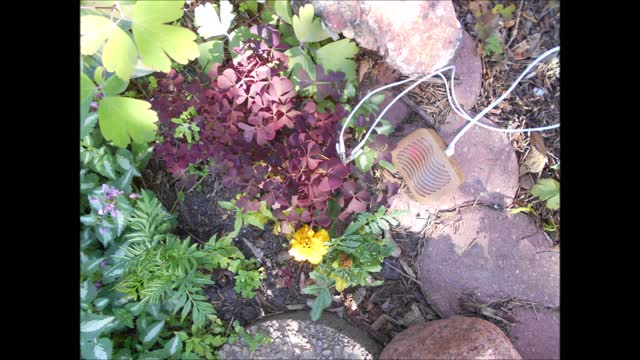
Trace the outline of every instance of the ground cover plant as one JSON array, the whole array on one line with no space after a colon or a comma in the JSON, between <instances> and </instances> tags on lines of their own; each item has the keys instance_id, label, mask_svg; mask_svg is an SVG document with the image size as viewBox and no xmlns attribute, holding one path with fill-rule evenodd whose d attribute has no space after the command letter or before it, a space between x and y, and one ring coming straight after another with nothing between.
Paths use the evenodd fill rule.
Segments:
<instances>
[{"instance_id":1,"label":"ground cover plant","mask_svg":"<svg viewBox=\"0 0 640 360\"><path fill-rule=\"evenodd\" d=\"M264 228L267 223L290 239L295 259L316 266L306 293L316 296L311 316L317 320L334 288L341 292L353 285L374 286L380 283L370 277L394 248L382 234L395 220L384 214L387 195L394 192L371 194L373 165L390 160L386 138L391 129L384 121L355 165L341 163L335 149L337 130L346 117L356 89L354 56L359 51L355 43L324 31L310 4L299 8L295 15L287 2L206 2L82 1L81 6L81 97L80 101L81 221L81 356L88 359L127 358L215 358L217 348L242 336L253 348L269 340L261 334L249 335L238 321L221 321L205 290L216 282L214 273L229 272L233 278L235 291L241 298L254 298L264 276L259 259L247 259L233 242L245 226ZM207 242L176 236L176 218L139 179L154 152L176 179L219 175L223 185L238 194L233 201L220 201L219 206L234 213L234 231L215 234ZM382 100L379 95L365 105L350 125L352 140L359 140ZM318 233L313 247L305 236ZM252 17L253 21L239 21L238 14Z\"/></svg>"}]
</instances>

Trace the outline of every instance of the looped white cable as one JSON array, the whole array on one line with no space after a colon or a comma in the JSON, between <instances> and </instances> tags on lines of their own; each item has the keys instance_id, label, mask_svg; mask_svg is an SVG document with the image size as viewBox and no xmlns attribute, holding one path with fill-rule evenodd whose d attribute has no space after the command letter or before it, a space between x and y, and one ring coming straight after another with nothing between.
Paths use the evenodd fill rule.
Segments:
<instances>
[{"instance_id":1,"label":"looped white cable","mask_svg":"<svg viewBox=\"0 0 640 360\"><path fill-rule=\"evenodd\" d=\"M346 158L346 150L344 144L344 132L349 122L359 107L372 95L382 90L414 80L418 76L413 76L405 80L383 86L371 92L360 101L352 111L344 124L340 133L339 141L336 145L336 149L343 163L347 163L355 159L361 152L369 136L382 117L396 101L421 83L436 75L440 76L444 82L448 100L454 112L466 120L470 121L456 136L451 142L445 151L448 156L454 155L455 144L474 124L490 130L507 133L542 131L558 128L561 123L543 127L520 129L505 129L487 125L477 121L492 109L506 97L532 68L544 58L553 53L559 51L560 47L558 46L542 54L533 62L529 65L506 92L473 118L466 113L459 103L455 94L454 87L455 65L447 66L425 76L396 96L383 110L378 116L362 140L354 148L348 158ZM451 78L451 86L450 88L445 76L441 72L452 69Z\"/></svg>"}]
</instances>

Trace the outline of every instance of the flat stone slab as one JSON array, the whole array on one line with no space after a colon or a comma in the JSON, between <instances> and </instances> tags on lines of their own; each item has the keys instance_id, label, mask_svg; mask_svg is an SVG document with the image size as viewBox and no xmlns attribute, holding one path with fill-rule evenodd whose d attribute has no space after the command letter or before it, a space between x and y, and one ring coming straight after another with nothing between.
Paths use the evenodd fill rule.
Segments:
<instances>
[{"instance_id":1,"label":"flat stone slab","mask_svg":"<svg viewBox=\"0 0 640 360\"><path fill-rule=\"evenodd\" d=\"M476 42L466 31L463 31L461 43L457 50L452 62L456 69L456 77L454 91L459 104L466 110L473 108L480 93L482 85L482 64L480 56L478 54Z\"/></svg>"},{"instance_id":2,"label":"flat stone slab","mask_svg":"<svg viewBox=\"0 0 640 360\"><path fill-rule=\"evenodd\" d=\"M519 179L519 171L517 158L514 149L506 134L486 129L476 125L466 132L456 145L453 157L463 172L465 179L463 184L453 193L428 206L432 210L446 210L477 202L487 205L496 205L500 207L505 207L511 204L517 191ZM456 135L468 122L456 114L452 112L445 123L437 130L446 145L450 143ZM491 121L484 118L479 121L487 124L494 125Z\"/></svg>"},{"instance_id":3,"label":"flat stone slab","mask_svg":"<svg viewBox=\"0 0 640 360\"><path fill-rule=\"evenodd\" d=\"M512 214L483 206L462 208L459 213L446 216L442 220L441 226L427 243L419 259L418 279L423 283L422 289L434 310L444 317L464 313L459 303L472 297L483 303L513 299L536 303L543 309L559 309L559 252L551 249L552 244L525 214ZM553 355L557 350L554 344L558 341L559 329L556 323L547 319L542 322L522 311L516 318L521 323L514 326L514 335L519 337L513 344L524 358L530 358L530 354L544 353Z\"/></svg>"},{"instance_id":4,"label":"flat stone slab","mask_svg":"<svg viewBox=\"0 0 640 360\"><path fill-rule=\"evenodd\" d=\"M225 344L219 352L220 359L363 359L377 359L382 347L364 331L357 328L335 315L330 313L324 312L319 320L315 322L310 319L308 311L299 311L266 318L246 329L251 335L259 331L274 340L269 344L259 346L252 354L243 339L239 339L235 344Z\"/></svg>"},{"instance_id":5,"label":"flat stone slab","mask_svg":"<svg viewBox=\"0 0 640 360\"><path fill-rule=\"evenodd\" d=\"M483 319L470 317L455 316L446 319L431 321L414 325L397 335L385 348L380 356L380 360L399 359L522 359L519 353L515 350L508 337L497 326Z\"/></svg>"},{"instance_id":6,"label":"flat stone slab","mask_svg":"<svg viewBox=\"0 0 640 360\"><path fill-rule=\"evenodd\" d=\"M560 310L550 310L538 309L534 312L531 308L518 308L515 315L520 323L514 324L511 328L511 336L515 345L522 356L526 359L560 359Z\"/></svg>"},{"instance_id":7,"label":"flat stone slab","mask_svg":"<svg viewBox=\"0 0 640 360\"><path fill-rule=\"evenodd\" d=\"M401 225L413 231L421 231L428 220L428 214L441 210L448 210L476 203L501 207L505 207L511 204L515 196L519 183L518 162L513 147L505 134L474 126L457 143L453 157L464 174L464 183L455 191L434 202L427 204L423 204L416 201L408 190L402 189L393 199L390 209L408 211L407 215L400 219ZM466 124L466 121L453 112L437 131L447 145ZM403 133L393 134L390 141L396 143L416 129L418 125L412 124ZM484 117L481 121L487 124L493 124Z\"/></svg>"}]
</instances>

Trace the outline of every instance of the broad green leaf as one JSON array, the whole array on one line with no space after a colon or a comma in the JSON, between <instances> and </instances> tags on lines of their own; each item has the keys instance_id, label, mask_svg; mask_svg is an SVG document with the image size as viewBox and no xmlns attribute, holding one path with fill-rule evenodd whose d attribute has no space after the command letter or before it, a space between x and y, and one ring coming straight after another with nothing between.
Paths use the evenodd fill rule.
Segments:
<instances>
[{"instance_id":1,"label":"broad green leaf","mask_svg":"<svg viewBox=\"0 0 640 360\"><path fill-rule=\"evenodd\" d=\"M92 80L88 76L83 73L81 73L80 99L81 103L84 102L91 101L96 91L96 87Z\"/></svg>"},{"instance_id":2,"label":"broad green leaf","mask_svg":"<svg viewBox=\"0 0 640 360\"><path fill-rule=\"evenodd\" d=\"M385 97L383 93L376 93L369 98L368 102L369 102L376 105L380 105L384 101L384 97Z\"/></svg>"},{"instance_id":3,"label":"broad green leaf","mask_svg":"<svg viewBox=\"0 0 640 360\"><path fill-rule=\"evenodd\" d=\"M388 136L394 131L394 128L390 121L389 121L385 119L381 119L379 123L376 127L375 129L378 134L382 134Z\"/></svg>"},{"instance_id":4,"label":"broad green leaf","mask_svg":"<svg viewBox=\"0 0 640 360\"><path fill-rule=\"evenodd\" d=\"M95 124L96 119L87 119L91 117L89 113L90 104L94 97L97 90L95 85L88 76L81 72L80 93L80 109L81 131L81 140L84 136L89 133Z\"/></svg>"},{"instance_id":5,"label":"broad green leaf","mask_svg":"<svg viewBox=\"0 0 640 360\"><path fill-rule=\"evenodd\" d=\"M112 344L110 339L104 338L100 338L95 344L92 351L93 357L92 359L101 360L106 360L111 359L112 355Z\"/></svg>"},{"instance_id":6,"label":"broad green leaf","mask_svg":"<svg viewBox=\"0 0 640 360\"><path fill-rule=\"evenodd\" d=\"M132 30L141 57L144 64L156 70L168 73L171 69L170 57L176 62L183 65L199 56L199 49L195 41L196 37L195 33L183 27L164 24L182 18L184 1L138 1L133 12L133 19Z\"/></svg>"},{"instance_id":7,"label":"broad green leaf","mask_svg":"<svg viewBox=\"0 0 640 360\"><path fill-rule=\"evenodd\" d=\"M98 66L95 70L93 80L94 80L96 84L101 85L104 81L104 74L106 71L104 67L100 66Z\"/></svg>"},{"instance_id":8,"label":"broad green leaf","mask_svg":"<svg viewBox=\"0 0 640 360\"><path fill-rule=\"evenodd\" d=\"M100 311L105 308L109 301L109 299L101 297L102 298L99 298L95 299L94 303L96 310Z\"/></svg>"},{"instance_id":9,"label":"broad green leaf","mask_svg":"<svg viewBox=\"0 0 640 360\"><path fill-rule=\"evenodd\" d=\"M112 323L116 318L112 316L108 317L81 322L81 326L80 331L84 333L96 332L102 330Z\"/></svg>"},{"instance_id":10,"label":"broad green leaf","mask_svg":"<svg viewBox=\"0 0 640 360\"><path fill-rule=\"evenodd\" d=\"M87 280L87 281L83 282L80 287L80 298L81 302L85 302L89 303L94 300L94 299L96 295L96 289L91 282Z\"/></svg>"},{"instance_id":11,"label":"broad green leaf","mask_svg":"<svg viewBox=\"0 0 640 360\"><path fill-rule=\"evenodd\" d=\"M283 53L289 58L288 67L288 74L290 78L295 85L298 85L299 81L298 73L298 69L302 69L307 72L310 78L315 81L316 77L316 70L315 65L310 57L305 50L303 50L299 47L292 47Z\"/></svg>"},{"instance_id":12,"label":"broad green leaf","mask_svg":"<svg viewBox=\"0 0 640 360\"><path fill-rule=\"evenodd\" d=\"M552 210L557 210L560 206L560 183L553 179L548 178L546 179L542 179L535 185L531 188L531 192L533 195L546 202L547 207Z\"/></svg>"},{"instance_id":13,"label":"broad green leaf","mask_svg":"<svg viewBox=\"0 0 640 360\"><path fill-rule=\"evenodd\" d=\"M122 93L127 88L129 84L129 80L122 80L118 75L113 75L102 84L102 88L105 95L116 95Z\"/></svg>"},{"instance_id":14,"label":"broad green leaf","mask_svg":"<svg viewBox=\"0 0 640 360\"><path fill-rule=\"evenodd\" d=\"M292 19L292 25L297 38L301 42L307 43L308 42L317 42L330 37L322 28L320 17L314 17L314 10L313 5L309 4L299 8L299 15L294 15Z\"/></svg>"},{"instance_id":15,"label":"broad green leaf","mask_svg":"<svg viewBox=\"0 0 640 360\"><path fill-rule=\"evenodd\" d=\"M155 123L158 119L155 111L150 110L151 104L146 101L116 96L105 96L101 101L99 105L99 121L101 131L105 139L110 140L117 146L124 148L130 143L130 138L137 143L144 143L154 140L157 127Z\"/></svg>"},{"instance_id":16,"label":"broad green leaf","mask_svg":"<svg viewBox=\"0 0 640 360\"><path fill-rule=\"evenodd\" d=\"M182 350L182 342L179 336L177 335L165 344L164 349L169 356L173 356L181 352Z\"/></svg>"},{"instance_id":17,"label":"broad green leaf","mask_svg":"<svg viewBox=\"0 0 640 360\"><path fill-rule=\"evenodd\" d=\"M95 15L86 15L81 17L81 51L82 55L91 55L97 52L103 43L110 37L111 33L117 26L106 17Z\"/></svg>"},{"instance_id":18,"label":"broad green leaf","mask_svg":"<svg viewBox=\"0 0 640 360\"><path fill-rule=\"evenodd\" d=\"M345 76L348 81L356 81L356 64L353 58L358 53L358 47L354 42L348 39L343 39L338 41L332 42L317 50L316 57L317 63L323 66L326 73L328 70L345 72Z\"/></svg>"},{"instance_id":19,"label":"broad green leaf","mask_svg":"<svg viewBox=\"0 0 640 360\"><path fill-rule=\"evenodd\" d=\"M146 345L150 345L154 343L157 339L165 324L164 320L162 320L150 326L146 329L146 333L144 334L142 338L142 342Z\"/></svg>"},{"instance_id":20,"label":"broad green leaf","mask_svg":"<svg viewBox=\"0 0 640 360\"><path fill-rule=\"evenodd\" d=\"M106 69L111 72L115 72L120 78L128 80L134 73L137 60L137 53L136 48L129 34L118 27L115 28L117 29L113 31L103 50L102 59L103 64Z\"/></svg>"},{"instance_id":21,"label":"broad green leaf","mask_svg":"<svg viewBox=\"0 0 640 360\"><path fill-rule=\"evenodd\" d=\"M366 172L370 170L374 163L376 156L376 152L365 146L363 150L364 150L355 160L356 165L362 172Z\"/></svg>"},{"instance_id":22,"label":"broad green leaf","mask_svg":"<svg viewBox=\"0 0 640 360\"><path fill-rule=\"evenodd\" d=\"M223 41L214 40L199 45L200 57L199 55L198 61L204 72L208 73L213 65L213 64L218 63L222 63L224 59L224 54Z\"/></svg>"},{"instance_id":23,"label":"broad green leaf","mask_svg":"<svg viewBox=\"0 0 640 360\"><path fill-rule=\"evenodd\" d=\"M284 0L286 1L275 1L274 5L275 11L275 12L282 20L288 24L292 24L292 15L293 15L289 0Z\"/></svg>"}]
</instances>

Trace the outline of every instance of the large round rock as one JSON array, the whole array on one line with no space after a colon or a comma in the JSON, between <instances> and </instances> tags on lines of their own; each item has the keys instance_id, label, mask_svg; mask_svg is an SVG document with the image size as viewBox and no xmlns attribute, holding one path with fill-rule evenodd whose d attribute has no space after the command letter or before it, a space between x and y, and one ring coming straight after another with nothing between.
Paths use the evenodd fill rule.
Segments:
<instances>
[{"instance_id":1,"label":"large round rock","mask_svg":"<svg viewBox=\"0 0 640 360\"><path fill-rule=\"evenodd\" d=\"M550 359L559 357L559 252L551 248L552 244L524 213L514 215L482 206L465 208L442 219L441 227L427 243L420 257L418 277L430 304L441 316L446 317L463 313L462 302L472 300L485 304L512 299L517 300L514 304L526 304L515 312L516 323L512 328L514 346L524 358L541 358Z\"/></svg>"},{"instance_id":2,"label":"large round rock","mask_svg":"<svg viewBox=\"0 0 640 360\"><path fill-rule=\"evenodd\" d=\"M487 321L477 318L455 316L445 319L432 321L415 325L407 329L395 337L385 348L381 354L380 359L522 359L505 334L498 327Z\"/></svg>"},{"instance_id":3,"label":"large round rock","mask_svg":"<svg viewBox=\"0 0 640 360\"><path fill-rule=\"evenodd\" d=\"M288 313L266 318L246 330L254 335L258 330L273 341L269 344L259 346L254 352L250 352L249 348L242 338L234 344L225 344L219 352L220 359L363 359L370 359L377 358L381 350L381 346L363 331L351 325L347 321L327 312L323 313L321 319L315 322L310 319L307 311Z\"/></svg>"},{"instance_id":4,"label":"large round rock","mask_svg":"<svg viewBox=\"0 0 640 360\"><path fill-rule=\"evenodd\" d=\"M347 37L356 40L361 47L377 51L382 55L387 57L387 61L406 75L430 73L446 65L453 57L461 39L462 30L451 1L369 1L365 0L353 1L328 1L312 0L316 14L320 15L331 30L341 32Z\"/></svg>"}]
</instances>

